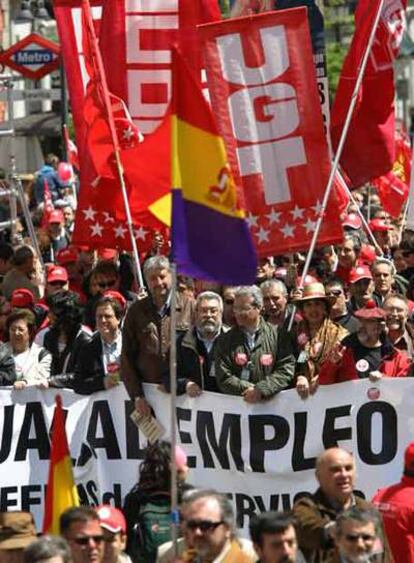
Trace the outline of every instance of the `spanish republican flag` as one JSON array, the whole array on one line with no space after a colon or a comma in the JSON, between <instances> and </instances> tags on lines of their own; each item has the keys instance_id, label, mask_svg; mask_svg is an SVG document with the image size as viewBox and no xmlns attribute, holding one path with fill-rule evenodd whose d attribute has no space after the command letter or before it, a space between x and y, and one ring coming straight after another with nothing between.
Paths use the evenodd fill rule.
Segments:
<instances>
[{"instance_id":1,"label":"spanish republican flag","mask_svg":"<svg viewBox=\"0 0 414 563\"><path fill-rule=\"evenodd\" d=\"M257 261L254 247L244 213L238 201L236 186L228 162L223 140L219 134L212 112L195 78L177 49L173 49L172 138L172 177L173 191L172 230L172 253L179 272L199 279L208 280L230 285L251 284L255 282Z\"/></svg>"},{"instance_id":2,"label":"spanish republican flag","mask_svg":"<svg viewBox=\"0 0 414 563\"><path fill-rule=\"evenodd\" d=\"M52 427L50 464L45 506L43 526L43 533L48 534L59 535L59 519L61 514L68 508L75 506L79 506L79 500L76 486L74 482L72 467L65 427L64 415L61 396L57 394L56 399L56 404Z\"/></svg>"}]
</instances>

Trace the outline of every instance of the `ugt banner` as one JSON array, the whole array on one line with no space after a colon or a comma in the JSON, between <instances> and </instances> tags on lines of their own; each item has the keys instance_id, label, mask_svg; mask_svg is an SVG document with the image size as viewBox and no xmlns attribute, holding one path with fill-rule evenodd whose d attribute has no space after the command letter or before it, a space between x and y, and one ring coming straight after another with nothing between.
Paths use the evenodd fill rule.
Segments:
<instances>
[{"instance_id":1,"label":"ugt banner","mask_svg":"<svg viewBox=\"0 0 414 563\"><path fill-rule=\"evenodd\" d=\"M402 470L404 449L414 438L414 401L411 378L385 379L374 386L364 380L322 387L306 401L302 401L294 390L281 392L271 400L257 405L247 405L242 398L205 392L198 398L178 397L176 408L178 441L186 451L190 467L189 482L198 487L217 488L231 497L241 533L247 535L249 519L254 513L267 510L288 510L301 494L313 492L317 487L314 470L316 457L326 448L338 445L353 453L357 470L356 488L370 499L379 488L400 480ZM116 388L87 397L77 395L68 390L59 390L66 413L66 429L76 482L82 504L96 505L107 502L121 507L126 495L138 479L139 465L143 458L146 441L130 419L133 406L126 393L122 385ZM30 510L34 515L39 530L42 522L50 452L49 432L54 410L55 389L43 391L30 387L19 392L3 388L0 392L0 510ZM151 385L145 385L145 394L164 428L169 428L170 397Z\"/></svg>"},{"instance_id":2,"label":"ugt banner","mask_svg":"<svg viewBox=\"0 0 414 563\"><path fill-rule=\"evenodd\" d=\"M309 246L329 175L330 163L327 142L325 136L312 55L312 50L306 8L297 8L199 26L206 63L207 76L212 105L234 169L238 162L249 224L253 233L259 257L304 249ZM333 197L327 209L318 243L329 244L341 240L342 234L336 202Z\"/></svg>"}]
</instances>

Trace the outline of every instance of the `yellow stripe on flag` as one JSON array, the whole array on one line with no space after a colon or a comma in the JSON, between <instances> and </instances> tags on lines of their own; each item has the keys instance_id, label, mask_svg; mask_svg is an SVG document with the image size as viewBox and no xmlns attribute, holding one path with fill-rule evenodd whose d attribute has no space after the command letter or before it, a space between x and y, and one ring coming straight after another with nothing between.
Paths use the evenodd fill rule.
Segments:
<instances>
[{"instance_id":1,"label":"yellow stripe on flag","mask_svg":"<svg viewBox=\"0 0 414 563\"><path fill-rule=\"evenodd\" d=\"M51 529L49 531L50 534L59 535L59 519L61 514L69 507L79 506L79 500L77 488L74 482L71 460L69 457L65 457L64 459L56 464L53 469L53 513Z\"/></svg>"}]
</instances>

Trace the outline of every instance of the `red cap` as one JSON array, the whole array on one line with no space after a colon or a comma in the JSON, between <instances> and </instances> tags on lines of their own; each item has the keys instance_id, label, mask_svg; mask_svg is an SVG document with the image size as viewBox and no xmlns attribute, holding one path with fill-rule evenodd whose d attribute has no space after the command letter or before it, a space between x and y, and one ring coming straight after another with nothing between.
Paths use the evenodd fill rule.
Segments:
<instances>
[{"instance_id":1,"label":"red cap","mask_svg":"<svg viewBox=\"0 0 414 563\"><path fill-rule=\"evenodd\" d=\"M109 297L118 302L122 308L123 309L125 309L126 305L126 300L122 294L120 292L112 290L108 290L103 293L103 297Z\"/></svg>"},{"instance_id":2,"label":"red cap","mask_svg":"<svg viewBox=\"0 0 414 563\"><path fill-rule=\"evenodd\" d=\"M376 260L377 256L376 252L374 247L370 245L362 244L360 253L359 258L362 263L370 265L371 264Z\"/></svg>"},{"instance_id":3,"label":"red cap","mask_svg":"<svg viewBox=\"0 0 414 563\"><path fill-rule=\"evenodd\" d=\"M363 308L359 309L354 312L354 316L359 319L366 320L385 320L386 316L385 311L381 308L377 307L374 300L370 299Z\"/></svg>"},{"instance_id":4,"label":"red cap","mask_svg":"<svg viewBox=\"0 0 414 563\"><path fill-rule=\"evenodd\" d=\"M58 223L62 223L64 222L64 218L63 213L60 209L56 209L52 211L51 211L48 216L48 222L49 224Z\"/></svg>"},{"instance_id":5,"label":"red cap","mask_svg":"<svg viewBox=\"0 0 414 563\"><path fill-rule=\"evenodd\" d=\"M78 258L78 254L75 248L71 247L69 247L59 251L56 256L56 260L58 264L63 265L71 263L77 262Z\"/></svg>"},{"instance_id":6,"label":"red cap","mask_svg":"<svg viewBox=\"0 0 414 563\"><path fill-rule=\"evenodd\" d=\"M407 447L405 451L404 458L404 466L406 470L413 472L414 470L414 442L411 442Z\"/></svg>"},{"instance_id":7,"label":"red cap","mask_svg":"<svg viewBox=\"0 0 414 563\"><path fill-rule=\"evenodd\" d=\"M375 218L369 222L369 227L372 232L384 232L392 229L391 225L390 225L383 219L379 218Z\"/></svg>"},{"instance_id":8,"label":"red cap","mask_svg":"<svg viewBox=\"0 0 414 563\"><path fill-rule=\"evenodd\" d=\"M52 266L54 267L50 268L47 274L47 282L50 283L57 281L67 282L68 280L68 274L66 268L59 266Z\"/></svg>"},{"instance_id":9,"label":"red cap","mask_svg":"<svg viewBox=\"0 0 414 563\"><path fill-rule=\"evenodd\" d=\"M368 279L373 280L372 275L370 270L368 266L364 265L361 265L357 267L352 269L350 273L349 280L351 284L359 281L363 279Z\"/></svg>"},{"instance_id":10,"label":"red cap","mask_svg":"<svg viewBox=\"0 0 414 563\"><path fill-rule=\"evenodd\" d=\"M32 293L29 289L23 288L13 290L11 298L11 308L24 308L29 307L34 305L34 297Z\"/></svg>"},{"instance_id":11,"label":"red cap","mask_svg":"<svg viewBox=\"0 0 414 563\"><path fill-rule=\"evenodd\" d=\"M117 250L108 248L102 248L98 249L98 257L102 260L113 260L117 255Z\"/></svg>"},{"instance_id":12,"label":"red cap","mask_svg":"<svg viewBox=\"0 0 414 563\"><path fill-rule=\"evenodd\" d=\"M122 531L124 534L126 531L126 523L125 518L122 512L118 509L110 505L102 505L95 508L99 518L101 527L113 533L117 533Z\"/></svg>"},{"instance_id":13,"label":"red cap","mask_svg":"<svg viewBox=\"0 0 414 563\"><path fill-rule=\"evenodd\" d=\"M356 230L361 228L362 226L362 222L360 218L357 214L353 213L349 213L351 214L346 215L343 221L342 222L342 226L345 227L351 228Z\"/></svg>"}]
</instances>

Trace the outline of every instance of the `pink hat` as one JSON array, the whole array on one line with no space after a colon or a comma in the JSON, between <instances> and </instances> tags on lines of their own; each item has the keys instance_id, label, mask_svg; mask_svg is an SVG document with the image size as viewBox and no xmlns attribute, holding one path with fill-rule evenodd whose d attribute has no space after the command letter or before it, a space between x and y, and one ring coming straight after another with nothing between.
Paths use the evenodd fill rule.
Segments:
<instances>
[{"instance_id":1,"label":"pink hat","mask_svg":"<svg viewBox=\"0 0 414 563\"><path fill-rule=\"evenodd\" d=\"M342 222L342 226L345 227L351 228L357 230L361 228L362 226L362 222L360 218L357 214L353 213L349 213L351 214L346 215L343 221Z\"/></svg>"},{"instance_id":2,"label":"pink hat","mask_svg":"<svg viewBox=\"0 0 414 563\"><path fill-rule=\"evenodd\" d=\"M126 521L122 511L110 505L101 505L96 507L96 511L99 517L101 527L115 534L122 531L124 534L126 531Z\"/></svg>"},{"instance_id":3,"label":"pink hat","mask_svg":"<svg viewBox=\"0 0 414 563\"><path fill-rule=\"evenodd\" d=\"M66 268L59 266L53 266L53 267L49 269L47 276L47 283L52 283L58 281L64 282L68 282L68 274Z\"/></svg>"},{"instance_id":4,"label":"pink hat","mask_svg":"<svg viewBox=\"0 0 414 563\"><path fill-rule=\"evenodd\" d=\"M364 265L361 265L357 267L352 269L349 276L349 282L352 284L357 282L363 279L367 279L372 280L372 275L370 270L368 266Z\"/></svg>"},{"instance_id":5,"label":"pink hat","mask_svg":"<svg viewBox=\"0 0 414 563\"><path fill-rule=\"evenodd\" d=\"M49 213L48 218L47 217L48 224L58 223L62 223L64 222L64 218L63 213L60 209L55 209Z\"/></svg>"},{"instance_id":6,"label":"pink hat","mask_svg":"<svg viewBox=\"0 0 414 563\"><path fill-rule=\"evenodd\" d=\"M34 297L32 292L28 289L24 288L13 290L10 303L12 308L26 308L34 305Z\"/></svg>"},{"instance_id":7,"label":"pink hat","mask_svg":"<svg viewBox=\"0 0 414 563\"><path fill-rule=\"evenodd\" d=\"M103 297L109 297L114 300L117 301L123 310L125 309L127 303L125 298L124 297L120 292L113 290L108 290L103 293Z\"/></svg>"},{"instance_id":8,"label":"pink hat","mask_svg":"<svg viewBox=\"0 0 414 563\"><path fill-rule=\"evenodd\" d=\"M177 468L177 470L182 470L186 468L187 466L187 456L184 450L179 445L175 445L175 460Z\"/></svg>"}]
</instances>

